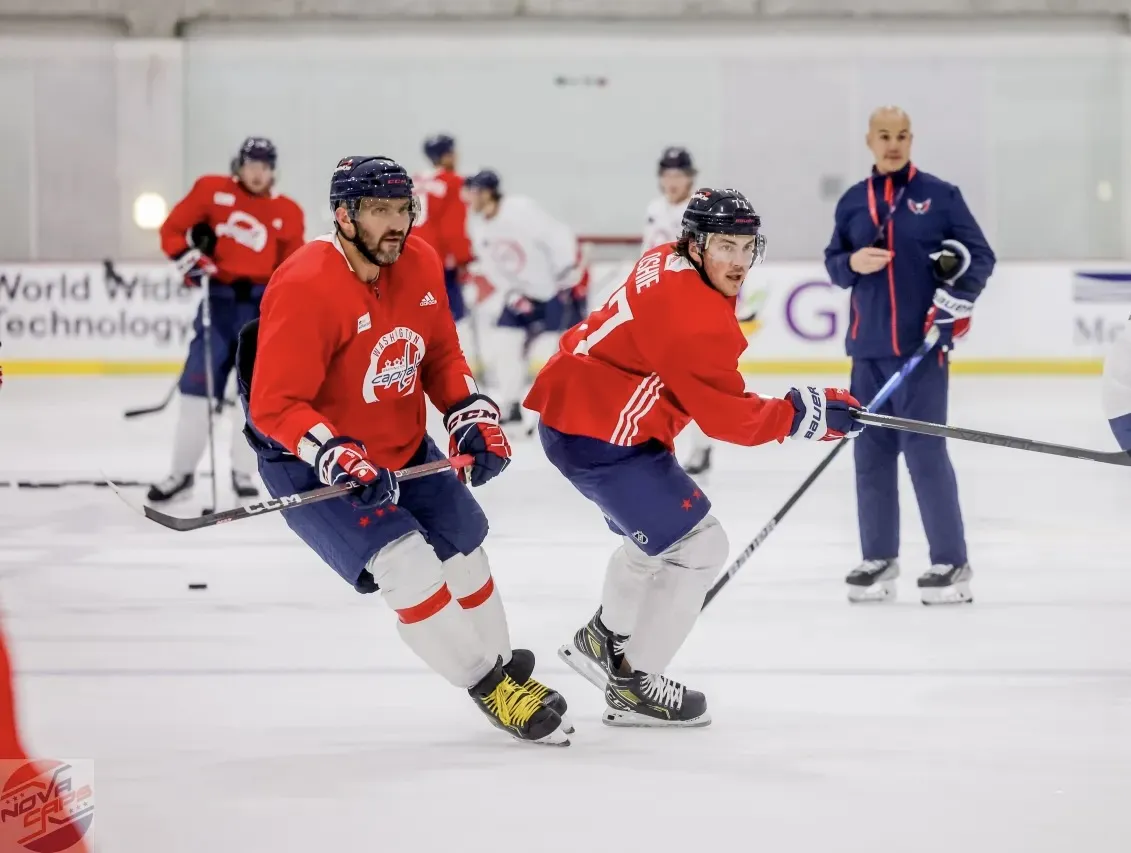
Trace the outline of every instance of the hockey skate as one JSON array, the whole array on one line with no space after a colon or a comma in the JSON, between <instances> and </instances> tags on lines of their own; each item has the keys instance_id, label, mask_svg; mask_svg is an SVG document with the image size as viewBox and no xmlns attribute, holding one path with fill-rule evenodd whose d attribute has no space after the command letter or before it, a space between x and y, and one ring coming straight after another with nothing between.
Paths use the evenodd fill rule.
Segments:
<instances>
[{"instance_id":1,"label":"hockey skate","mask_svg":"<svg viewBox=\"0 0 1131 853\"><path fill-rule=\"evenodd\" d=\"M553 710L545 705L526 687L518 684L506 673L500 656L494 667L480 682L468 689L468 693L480 709L495 726L521 741L556 746L569 746L569 740L561 729L561 717Z\"/></svg>"},{"instance_id":2,"label":"hockey skate","mask_svg":"<svg viewBox=\"0 0 1131 853\"><path fill-rule=\"evenodd\" d=\"M147 493L147 501L158 503L171 500L176 497L187 497L193 489L196 477L192 473L185 475L172 474L164 480L151 486Z\"/></svg>"},{"instance_id":3,"label":"hockey skate","mask_svg":"<svg viewBox=\"0 0 1131 853\"><path fill-rule=\"evenodd\" d=\"M707 447L693 452L687 462L682 466L687 474L691 476L701 475L707 473L711 467L711 448Z\"/></svg>"},{"instance_id":4,"label":"hockey skate","mask_svg":"<svg viewBox=\"0 0 1131 853\"><path fill-rule=\"evenodd\" d=\"M258 497L260 493L251 474L243 472L238 472L233 470L231 476L232 488L237 497L242 499Z\"/></svg>"},{"instance_id":5,"label":"hockey skate","mask_svg":"<svg viewBox=\"0 0 1131 853\"><path fill-rule=\"evenodd\" d=\"M935 564L916 581L920 591L921 600L924 605L970 603L974 602L970 586L972 571L968 563L958 566L943 564Z\"/></svg>"},{"instance_id":6,"label":"hockey skate","mask_svg":"<svg viewBox=\"0 0 1131 853\"><path fill-rule=\"evenodd\" d=\"M628 640L627 636L613 634L605 627L600 618L602 610L599 608L593 618L584 626L576 632L571 642L559 648L558 655L569 667L599 689L604 690L609 680L617 669L618 661L613 661Z\"/></svg>"},{"instance_id":7,"label":"hockey skate","mask_svg":"<svg viewBox=\"0 0 1131 853\"><path fill-rule=\"evenodd\" d=\"M566 716L568 706L564 697L532 677L535 666L535 656L531 651L524 649L513 649L510 662L504 665L504 670L514 681L528 690L545 706L550 708L562 718L562 730L566 735L574 733L574 728Z\"/></svg>"},{"instance_id":8,"label":"hockey skate","mask_svg":"<svg viewBox=\"0 0 1131 853\"><path fill-rule=\"evenodd\" d=\"M709 725L711 721L704 694L688 689L683 685L660 675L635 671L627 674L615 674L609 678L605 691L607 707L602 718L606 725L618 727L700 727Z\"/></svg>"},{"instance_id":9,"label":"hockey skate","mask_svg":"<svg viewBox=\"0 0 1131 853\"><path fill-rule=\"evenodd\" d=\"M846 581L848 588L848 600L853 603L895 601L897 595L895 580L900 576L900 567L897 559L865 560L848 574Z\"/></svg>"}]
</instances>

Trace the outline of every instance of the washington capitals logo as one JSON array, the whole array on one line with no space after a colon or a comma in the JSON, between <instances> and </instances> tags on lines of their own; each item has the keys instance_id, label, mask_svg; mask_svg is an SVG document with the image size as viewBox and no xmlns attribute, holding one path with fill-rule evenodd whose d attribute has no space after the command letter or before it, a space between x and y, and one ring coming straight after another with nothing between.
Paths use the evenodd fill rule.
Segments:
<instances>
[{"instance_id":1,"label":"washington capitals logo","mask_svg":"<svg viewBox=\"0 0 1131 853\"><path fill-rule=\"evenodd\" d=\"M931 199L927 198L925 201L919 202L909 199L907 203L909 209L913 214L920 215L926 214L929 210L931 205Z\"/></svg>"},{"instance_id":2,"label":"washington capitals logo","mask_svg":"<svg viewBox=\"0 0 1131 853\"><path fill-rule=\"evenodd\" d=\"M381 336L372 352L370 364L363 384L363 398L369 403L407 396L414 392L421 363L425 353L425 345L422 336L410 328L399 326Z\"/></svg>"}]
</instances>

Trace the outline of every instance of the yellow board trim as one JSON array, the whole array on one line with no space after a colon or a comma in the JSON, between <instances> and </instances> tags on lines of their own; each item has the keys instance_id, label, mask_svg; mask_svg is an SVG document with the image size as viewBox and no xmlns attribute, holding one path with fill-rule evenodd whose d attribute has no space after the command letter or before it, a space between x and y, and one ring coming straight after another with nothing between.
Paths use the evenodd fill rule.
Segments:
<instances>
[{"instance_id":1,"label":"yellow board trim","mask_svg":"<svg viewBox=\"0 0 1131 853\"><path fill-rule=\"evenodd\" d=\"M176 375L183 369L183 361L32 360L0 361L5 376ZM950 365L954 373L977 375L1034 375L1098 376L1102 371L1102 359L959 359ZM850 363L848 359L832 360L753 360L740 362L740 372L753 375L814 374L848 374Z\"/></svg>"}]
</instances>

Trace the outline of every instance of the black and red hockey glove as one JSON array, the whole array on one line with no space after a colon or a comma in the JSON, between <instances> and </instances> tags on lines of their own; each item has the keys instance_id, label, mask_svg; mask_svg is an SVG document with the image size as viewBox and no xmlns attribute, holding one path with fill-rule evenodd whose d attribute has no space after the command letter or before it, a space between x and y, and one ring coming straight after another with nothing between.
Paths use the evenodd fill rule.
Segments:
<instances>
[{"instance_id":1,"label":"black and red hockey glove","mask_svg":"<svg viewBox=\"0 0 1131 853\"><path fill-rule=\"evenodd\" d=\"M320 447L315 458L315 468L320 481L328 485L343 485L351 482L360 487L350 495L351 500L360 507L373 508L390 503L396 503L399 498L399 484L393 472L375 465L365 455L365 448L353 438L342 436L332 438Z\"/></svg>"},{"instance_id":2,"label":"black and red hockey glove","mask_svg":"<svg viewBox=\"0 0 1131 853\"><path fill-rule=\"evenodd\" d=\"M474 487L482 485L502 472L509 464L511 457L511 446L499 424L500 414L498 407L491 399L481 394L474 394L452 406L445 415L444 424L450 435L449 455L469 454L475 459L472 465L458 471L460 480Z\"/></svg>"}]
</instances>

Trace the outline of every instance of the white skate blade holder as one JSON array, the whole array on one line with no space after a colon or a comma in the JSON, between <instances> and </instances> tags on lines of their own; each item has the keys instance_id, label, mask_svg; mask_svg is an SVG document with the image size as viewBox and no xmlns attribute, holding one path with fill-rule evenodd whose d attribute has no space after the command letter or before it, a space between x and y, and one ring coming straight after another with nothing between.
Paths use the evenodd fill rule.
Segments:
<instances>
[{"instance_id":1,"label":"white skate blade holder","mask_svg":"<svg viewBox=\"0 0 1131 853\"><path fill-rule=\"evenodd\" d=\"M974 603L969 581L959 581L949 586L939 587L920 587L921 600L923 605L937 605Z\"/></svg>"},{"instance_id":2,"label":"white skate blade holder","mask_svg":"<svg viewBox=\"0 0 1131 853\"><path fill-rule=\"evenodd\" d=\"M848 584L847 589L848 600L852 603L873 603L894 602L898 596L895 580L882 580L867 586Z\"/></svg>"},{"instance_id":3,"label":"white skate blade holder","mask_svg":"<svg viewBox=\"0 0 1131 853\"><path fill-rule=\"evenodd\" d=\"M608 684L608 677L601 667L582 653L570 642L560 647L558 651L559 658L575 672L603 692Z\"/></svg>"},{"instance_id":4,"label":"white skate blade holder","mask_svg":"<svg viewBox=\"0 0 1131 853\"><path fill-rule=\"evenodd\" d=\"M688 720L661 720L638 713L607 707L602 716L602 722L606 725L613 727L630 728L696 728L708 726L712 721L709 711L695 718Z\"/></svg>"}]
</instances>

